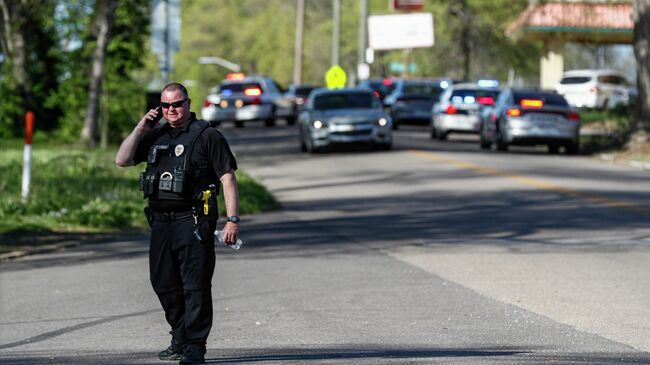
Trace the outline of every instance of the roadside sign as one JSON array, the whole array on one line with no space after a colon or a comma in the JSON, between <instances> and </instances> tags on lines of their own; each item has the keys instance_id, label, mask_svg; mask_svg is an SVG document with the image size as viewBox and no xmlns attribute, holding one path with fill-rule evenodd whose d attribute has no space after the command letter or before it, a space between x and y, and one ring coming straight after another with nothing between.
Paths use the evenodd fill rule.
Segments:
<instances>
[{"instance_id":1,"label":"roadside sign","mask_svg":"<svg viewBox=\"0 0 650 365\"><path fill-rule=\"evenodd\" d=\"M344 88L347 80L347 76L344 70L338 65L334 65L326 72L325 77L326 85L328 89Z\"/></svg>"},{"instance_id":2,"label":"roadside sign","mask_svg":"<svg viewBox=\"0 0 650 365\"><path fill-rule=\"evenodd\" d=\"M399 62L392 62L390 63L389 64L389 70L390 72L399 73L403 73L404 71L404 64ZM409 73L415 73L417 70L417 65L414 63L410 63L408 69Z\"/></svg>"},{"instance_id":3,"label":"roadside sign","mask_svg":"<svg viewBox=\"0 0 650 365\"><path fill-rule=\"evenodd\" d=\"M423 0L391 0L391 7L393 10L412 11L422 11L424 7L424 3Z\"/></svg>"},{"instance_id":4,"label":"roadside sign","mask_svg":"<svg viewBox=\"0 0 650 365\"><path fill-rule=\"evenodd\" d=\"M401 49L410 49L415 48L430 47L434 45L433 15L430 13L413 13L409 14L383 15L374 15L368 17L368 27L369 47L378 50Z\"/></svg>"}]
</instances>

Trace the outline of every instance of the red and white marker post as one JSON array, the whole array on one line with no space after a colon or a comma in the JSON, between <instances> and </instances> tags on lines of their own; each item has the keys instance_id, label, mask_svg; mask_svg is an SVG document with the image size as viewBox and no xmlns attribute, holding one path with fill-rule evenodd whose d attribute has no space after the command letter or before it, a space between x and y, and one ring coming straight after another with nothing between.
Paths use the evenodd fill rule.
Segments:
<instances>
[{"instance_id":1,"label":"red and white marker post","mask_svg":"<svg viewBox=\"0 0 650 365\"><path fill-rule=\"evenodd\" d=\"M31 176L32 138L34 121L34 112L28 111L25 116L25 142L23 158L23 165L22 186L21 197L23 202L27 201L29 194L29 188L30 184Z\"/></svg>"}]
</instances>

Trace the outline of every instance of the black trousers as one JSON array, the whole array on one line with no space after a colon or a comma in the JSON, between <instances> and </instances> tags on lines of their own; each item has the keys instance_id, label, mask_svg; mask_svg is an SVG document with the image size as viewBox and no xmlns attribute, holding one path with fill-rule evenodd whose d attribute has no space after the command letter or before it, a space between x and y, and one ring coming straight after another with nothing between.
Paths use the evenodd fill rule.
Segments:
<instances>
[{"instance_id":1,"label":"black trousers","mask_svg":"<svg viewBox=\"0 0 650 365\"><path fill-rule=\"evenodd\" d=\"M204 239L201 243L192 235L195 228L193 216L174 220L153 219L151 223L151 235L149 256L150 278L154 290L164 310L166 319L171 327L172 347L179 352L193 346L204 351L213 320L213 313L211 289L211 280L214 272L215 264L214 237L213 233L216 226L216 218L199 217L200 231Z\"/></svg>"}]
</instances>

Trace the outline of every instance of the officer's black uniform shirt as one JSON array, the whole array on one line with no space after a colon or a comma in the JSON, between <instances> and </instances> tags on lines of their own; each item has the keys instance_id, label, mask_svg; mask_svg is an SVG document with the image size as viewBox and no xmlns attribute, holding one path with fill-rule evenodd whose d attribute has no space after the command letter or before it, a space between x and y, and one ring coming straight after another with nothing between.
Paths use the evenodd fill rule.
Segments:
<instances>
[{"instance_id":1,"label":"officer's black uniform shirt","mask_svg":"<svg viewBox=\"0 0 650 365\"><path fill-rule=\"evenodd\" d=\"M210 127L202 133L194 146L190 160L194 169L210 169L214 178L209 180L217 186L216 192L220 190L220 182L219 177L229 171L234 171L238 168L236 161L225 138L219 130ZM192 201L182 201L158 199L149 199L149 207L154 210L159 211L183 211L191 209L192 205ZM136 165L147 160L150 147L155 143L156 137L156 130L152 132L144 135L138 144L134 158L134 162ZM164 127L172 138L176 138L182 133L187 133L190 125L197 119L195 113L191 113L190 121L181 129L170 128L166 126Z\"/></svg>"}]
</instances>

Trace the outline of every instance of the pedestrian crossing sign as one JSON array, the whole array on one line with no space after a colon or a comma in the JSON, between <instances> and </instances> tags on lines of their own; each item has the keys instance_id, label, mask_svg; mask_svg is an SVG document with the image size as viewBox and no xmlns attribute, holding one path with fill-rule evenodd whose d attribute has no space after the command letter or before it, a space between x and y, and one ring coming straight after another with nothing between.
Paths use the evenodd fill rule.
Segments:
<instances>
[{"instance_id":1,"label":"pedestrian crossing sign","mask_svg":"<svg viewBox=\"0 0 650 365\"><path fill-rule=\"evenodd\" d=\"M326 85L328 89L333 89L344 88L347 80L347 76L344 70L338 65L334 65L326 72L325 77Z\"/></svg>"}]
</instances>

